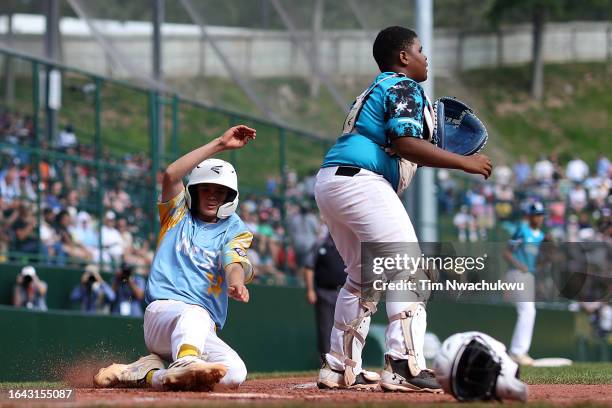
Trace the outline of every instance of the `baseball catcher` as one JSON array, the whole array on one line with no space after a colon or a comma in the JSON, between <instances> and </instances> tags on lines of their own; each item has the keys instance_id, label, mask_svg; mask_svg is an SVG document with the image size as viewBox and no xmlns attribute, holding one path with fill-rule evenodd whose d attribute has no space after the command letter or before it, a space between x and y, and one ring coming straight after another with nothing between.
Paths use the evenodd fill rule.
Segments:
<instances>
[{"instance_id":1,"label":"baseball catcher","mask_svg":"<svg viewBox=\"0 0 612 408\"><path fill-rule=\"evenodd\" d=\"M453 104L447 114L442 115L441 106L447 100L439 100L437 112L419 84L427 79L427 60L416 32L406 28L397 26L384 29L377 36L373 46L374 58L381 72L364 92L357 97L345 121L342 134L327 153L316 180L315 199L346 266L347 280L338 297L335 310L335 320L330 339L331 346L317 380L319 388L373 388L379 385L386 391L414 392L441 392L440 386L426 365L423 350L427 322L426 295L416 292L402 301L385 302L389 324L386 333L385 367L381 376L363 369L361 355L372 316L376 311L376 302L363 296L361 243L418 243L417 237L409 217L398 195L407 187L418 166L460 169L489 178L493 165L487 156L476 153L482 146L457 154L451 141L475 124L472 110L457 113Z\"/></svg>"}]
</instances>

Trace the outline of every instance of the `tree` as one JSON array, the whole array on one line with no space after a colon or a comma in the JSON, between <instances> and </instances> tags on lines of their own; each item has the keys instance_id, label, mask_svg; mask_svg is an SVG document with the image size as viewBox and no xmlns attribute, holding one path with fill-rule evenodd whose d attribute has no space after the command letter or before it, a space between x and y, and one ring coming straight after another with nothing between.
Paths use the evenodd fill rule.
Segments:
<instances>
[{"instance_id":1,"label":"tree","mask_svg":"<svg viewBox=\"0 0 612 408\"><path fill-rule=\"evenodd\" d=\"M511 19L518 14L525 16L529 16L532 24L532 71L530 87L530 94L532 98L538 101L542 100L544 89L543 42L543 38L546 22L551 10L562 6L565 0L495 0L490 10L489 15L494 25L499 25L504 17Z\"/></svg>"},{"instance_id":2,"label":"tree","mask_svg":"<svg viewBox=\"0 0 612 408\"><path fill-rule=\"evenodd\" d=\"M544 91L544 73L543 48L545 25L550 20L558 21L583 20L604 20L610 17L612 9L612 0L494 0L488 14L492 24L498 26L502 21L513 23L523 21L528 17L531 22L533 39L532 48L532 73L530 87L530 94L532 98L538 101L542 99Z\"/></svg>"}]
</instances>

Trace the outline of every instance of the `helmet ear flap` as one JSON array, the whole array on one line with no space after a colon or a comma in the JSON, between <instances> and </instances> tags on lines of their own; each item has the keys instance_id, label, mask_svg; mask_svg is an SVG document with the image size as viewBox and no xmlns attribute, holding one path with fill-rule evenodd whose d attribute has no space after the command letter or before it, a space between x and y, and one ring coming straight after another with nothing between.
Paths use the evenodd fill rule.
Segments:
<instances>
[{"instance_id":1,"label":"helmet ear flap","mask_svg":"<svg viewBox=\"0 0 612 408\"><path fill-rule=\"evenodd\" d=\"M195 185L191 185L187 187L186 194L187 207L191 210L197 209L198 207L198 195L196 190Z\"/></svg>"}]
</instances>

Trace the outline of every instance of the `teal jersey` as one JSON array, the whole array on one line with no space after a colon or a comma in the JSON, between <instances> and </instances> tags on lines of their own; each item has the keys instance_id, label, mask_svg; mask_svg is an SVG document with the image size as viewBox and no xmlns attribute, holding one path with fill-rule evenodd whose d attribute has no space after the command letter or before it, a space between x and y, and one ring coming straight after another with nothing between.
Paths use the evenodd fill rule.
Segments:
<instances>
[{"instance_id":1,"label":"teal jersey","mask_svg":"<svg viewBox=\"0 0 612 408\"><path fill-rule=\"evenodd\" d=\"M374 89L367 97L357 119L352 133L341 136L325 157L322 167L345 166L357 167L369 170L381 175L396 189L399 182L399 158L385 152L383 148L391 146L391 140L401 137L413 137L422 138L424 126L423 114L427 101L422 87L415 81L402 75L377 83L383 79L397 74L390 72L385 72L378 75L369 87Z\"/></svg>"},{"instance_id":2,"label":"teal jersey","mask_svg":"<svg viewBox=\"0 0 612 408\"><path fill-rule=\"evenodd\" d=\"M528 223L521 223L509 243L513 257L524 265L526 265L530 273L535 274L536 270L536 264L541 244L544 239L544 235L543 231L539 229L535 230L530 227Z\"/></svg>"},{"instance_id":3,"label":"teal jersey","mask_svg":"<svg viewBox=\"0 0 612 408\"><path fill-rule=\"evenodd\" d=\"M201 306L207 310L218 329L222 328L226 320L228 299L225 268L232 263L240 263L244 267L247 284L253 277L253 270L246 253L251 243L253 236L238 215L234 214L215 223L206 223L193 216L186 206L184 191L170 201L158 204L161 226L157 249L146 286L145 301L147 305L156 300L175 300Z\"/></svg>"}]
</instances>

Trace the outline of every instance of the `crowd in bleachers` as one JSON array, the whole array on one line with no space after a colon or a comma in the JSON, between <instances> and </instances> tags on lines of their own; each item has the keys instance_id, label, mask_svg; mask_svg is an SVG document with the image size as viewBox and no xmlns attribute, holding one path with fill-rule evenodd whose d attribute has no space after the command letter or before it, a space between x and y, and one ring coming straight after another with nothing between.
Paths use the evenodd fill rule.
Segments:
<instances>
[{"instance_id":1,"label":"crowd in bleachers","mask_svg":"<svg viewBox=\"0 0 612 408\"><path fill-rule=\"evenodd\" d=\"M34 146L32 119L4 111L0 116L0 207L0 261L15 260L55 265L94 264L102 262L109 270L123 262L135 265L137 273L146 275L153 256L155 238L152 233L152 217L156 216L150 193L142 180L150 174L150 160L143 154L114 156L106 149L100 154L104 165L118 165L117 169L105 168L98 179L93 161L96 157L95 146L82 142L71 125L66 125L52 142L41 141L40 148L65 155L44 157L40 160L37 172L33 156L26 147ZM287 169L285 192L286 202L280 199L280 178L269 177L263 195L247 195L241 201L239 213L254 233L254 241L249 255L259 271L259 279L282 283L300 268L301 248L309 246L320 230L320 224L307 203L313 203L314 176L299 181L296 172ZM304 229L297 220L307 215L308 225ZM281 208L286 211L286 224L282 223ZM101 182L103 194L98 196ZM40 187L40 203L36 196ZM40 205L40 221L37 211Z\"/></svg>"},{"instance_id":2,"label":"crowd in bleachers","mask_svg":"<svg viewBox=\"0 0 612 408\"><path fill-rule=\"evenodd\" d=\"M35 158L27 148L34 145L32 121L5 111L0 117L0 142L2 146L0 157L0 223L2 230L0 237L0 259L7 260L10 254L16 259L50 264L65 265L77 261L117 264L123 261L134 263L145 272L152 259L152 237L147 226L151 224L143 210L143 204L147 197L143 184L137 181L147 174L151 162L143 154L114 157L106 150L100 153L104 165L117 165L117 168L106 168L97 178L95 165L91 162L95 157L95 149L91 145L79 143L70 124L59 133L57 139L51 142L41 141L40 148L60 154L41 158L36 169ZM98 197L99 183L103 186L103 195ZM98 221L101 217L102 225L98 229Z\"/></svg>"},{"instance_id":3,"label":"crowd in bleachers","mask_svg":"<svg viewBox=\"0 0 612 408\"><path fill-rule=\"evenodd\" d=\"M554 154L530 164L524 156L511 166L502 164L495 167L492 182L469 182L466 186L463 182L451 177L448 172L443 170L439 172L439 202L441 210L452 216L459 241L486 241L495 226L500 226L510 233L528 205L535 201L544 202L547 210L546 229L554 240L567 242L594 241L608 239L612 236L612 201L610 193L612 188L612 167L608 158L601 154L592 168L580 157L576 157L562 165ZM500 239L504 237L497 236L493 238Z\"/></svg>"},{"instance_id":4,"label":"crowd in bleachers","mask_svg":"<svg viewBox=\"0 0 612 408\"><path fill-rule=\"evenodd\" d=\"M32 118L5 112L0 115L0 226L0 261L6 261L11 256L21 261L37 261L44 264L67 265L79 260L83 264L104 262L111 269L124 262L135 265L136 273L145 276L152 260L155 240L151 226L156 215L146 183L151 163L144 153L116 156L105 149L99 154L104 164L118 167L104 169L98 178L92 161L97 157L94 146L80 141L72 126L67 124L52 142L41 141L42 148L67 155L42 158L36 171L33 154L22 146L32 146L34 142ZM547 228L555 239L568 241L593 240L611 236L610 191L612 183L612 167L607 157L601 155L591 170L581 158L575 158L562 166L554 154L531 164L523 157L511 166L497 164L492 182L460 180L445 170L438 171L439 210L451 218L459 241L484 241L502 237L490 235L499 224L510 234L520 216L523 206L535 200L542 201L547 205ZM280 199L281 181L278 177L269 177L262 195L243 195L238 213L255 235L249 255L262 280L282 283L290 276L298 275L310 247L327 232L314 209L314 174L300 180L294 170L286 169L284 199ZM104 188L99 196L99 182ZM40 216L35 212L40 205ZM40 188L40 203L37 196Z\"/></svg>"}]
</instances>

